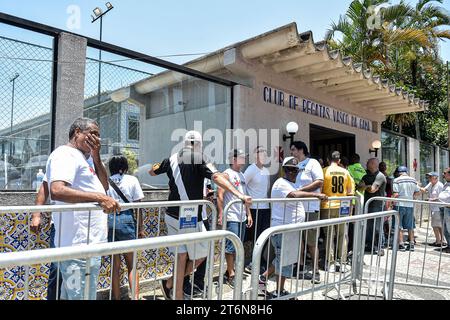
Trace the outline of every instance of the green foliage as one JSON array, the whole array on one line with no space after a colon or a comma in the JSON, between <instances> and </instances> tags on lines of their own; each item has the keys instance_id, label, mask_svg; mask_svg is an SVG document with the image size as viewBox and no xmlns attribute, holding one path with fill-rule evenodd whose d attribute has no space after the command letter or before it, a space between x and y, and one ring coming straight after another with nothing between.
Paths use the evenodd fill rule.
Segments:
<instances>
[{"instance_id":1,"label":"green foliage","mask_svg":"<svg viewBox=\"0 0 450 320\"><path fill-rule=\"evenodd\" d=\"M402 0L398 3L390 5L388 1L378 0L353 0L344 16L342 14L337 21L332 23L326 35L330 47L341 50L344 55L351 56L357 62L361 62L372 69L381 76L393 82L414 94L416 98L420 98L429 102L429 111L416 114L412 113L389 116L383 126L409 135L419 137L425 141L446 146L448 137L447 110L447 78L446 69L439 56L439 42L446 39L450 39L450 15L441 5L443 0L418 0L414 6ZM378 8L381 22L375 29L368 22L374 14L374 7ZM416 125L420 130L416 133Z\"/></svg>"},{"instance_id":2,"label":"green foliage","mask_svg":"<svg viewBox=\"0 0 450 320\"><path fill-rule=\"evenodd\" d=\"M137 172L138 166L137 154L129 148L127 147L122 151L123 155L127 158L129 167L128 173L131 175L133 175Z\"/></svg>"}]
</instances>

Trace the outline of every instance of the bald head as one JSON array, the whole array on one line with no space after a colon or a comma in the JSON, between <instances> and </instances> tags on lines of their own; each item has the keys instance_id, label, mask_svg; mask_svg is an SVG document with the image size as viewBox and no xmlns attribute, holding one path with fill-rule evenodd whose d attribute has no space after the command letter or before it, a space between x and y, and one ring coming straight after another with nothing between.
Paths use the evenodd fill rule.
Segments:
<instances>
[{"instance_id":1,"label":"bald head","mask_svg":"<svg viewBox=\"0 0 450 320\"><path fill-rule=\"evenodd\" d=\"M367 163L367 168L371 173L375 173L379 171L379 163L380 163L379 159L375 158L371 158L373 159L369 159Z\"/></svg>"}]
</instances>

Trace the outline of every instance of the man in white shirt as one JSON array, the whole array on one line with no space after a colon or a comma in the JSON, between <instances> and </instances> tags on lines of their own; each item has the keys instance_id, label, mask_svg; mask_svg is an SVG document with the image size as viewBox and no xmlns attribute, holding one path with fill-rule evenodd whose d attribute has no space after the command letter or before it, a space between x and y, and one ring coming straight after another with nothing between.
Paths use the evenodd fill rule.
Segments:
<instances>
[{"instance_id":1,"label":"man in white shirt","mask_svg":"<svg viewBox=\"0 0 450 320\"><path fill-rule=\"evenodd\" d=\"M296 187L300 191L320 193L324 183L324 176L322 167L318 161L310 157L307 145L303 142L297 141L292 143L291 148L291 155L299 161L299 173L296 179ZM317 271L314 275L316 283L320 283L320 277L318 265L319 258L317 245L316 245L318 238L317 230L308 230L306 237L307 247L313 261L312 269ZM306 219L307 222L316 221L320 219L320 208L321 204L320 201L312 201L305 203Z\"/></svg>"},{"instance_id":2,"label":"man in white shirt","mask_svg":"<svg viewBox=\"0 0 450 320\"><path fill-rule=\"evenodd\" d=\"M252 197L252 199L267 199L270 185L270 173L268 169L264 167L266 162L267 152L265 148L258 146L254 152L255 162L247 168L247 169L244 173L248 195ZM253 245L259 237L263 231L270 227L270 207L269 203L262 203L258 204L253 204L250 209L253 221L253 226L247 230L246 240L251 241ZM267 263L263 257L261 264L260 273L264 273ZM246 267L246 271L251 273L251 264Z\"/></svg>"},{"instance_id":3,"label":"man in white shirt","mask_svg":"<svg viewBox=\"0 0 450 320\"><path fill-rule=\"evenodd\" d=\"M246 227L250 228L253 224L252 216L249 207L241 203L234 203L229 209L226 216L226 230L235 233L243 242L245 237ZM245 178L241 171L242 168L245 164L245 153L241 150L235 149L230 152L229 157L231 164L230 168L224 171L224 175L238 192L242 194L247 194L247 190ZM225 248L227 267L225 278L230 287L234 288L235 271L234 266L236 252L234 246L231 241L227 239ZM220 226L224 222L223 215L223 211L227 205L234 201L240 199L231 192L219 187L218 190L217 200L218 204L218 220Z\"/></svg>"},{"instance_id":4,"label":"man in white shirt","mask_svg":"<svg viewBox=\"0 0 450 320\"><path fill-rule=\"evenodd\" d=\"M399 244L399 251L406 251L404 250L415 251L414 238L414 204L409 202L403 202L399 201L398 204L400 216L400 221L399 225L400 229ZM420 189L416 180L408 175L408 169L402 165L398 169L400 176L393 181L393 198L413 200L420 194ZM407 247L404 246L402 229L404 230L408 230L409 239L409 243Z\"/></svg>"},{"instance_id":5,"label":"man in white shirt","mask_svg":"<svg viewBox=\"0 0 450 320\"><path fill-rule=\"evenodd\" d=\"M430 206L431 216L431 225L433 229L435 236L436 241L430 244L431 246L440 247L444 245L444 237L442 228L443 222L441 215L439 206ZM421 188L421 193L428 193L428 201L439 201L439 195L443 189L443 184L439 180L439 174L436 172L431 172L426 175L429 183L425 188Z\"/></svg>"},{"instance_id":6,"label":"man in white shirt","mask_svg":"<svg viewBox=\"0 0 450 320\"><path fill-rule=\"evenodd\" d=\"M272 245L275 249L275 259L272 267L259 279L266 280L274 266L277 282L277 290L271 294L273 298L285 296L290 294L284 287L286 277L292 276L293 268L293 264L299 260L301 266L303 263L303 253L299 258L298 256L300 241L299 232L292 232L284 235L278 234L271 238ZM288 157L283 162L284 177L277 180L272 187L271 198L278 199L293 198L307 198L316 197L320 200L327 200L327 196L321 193L300 191L296 187L295 183L299 170L298 166L299 162L295 157ZM272 210L271 227L289 224L293 224L305 222L305 209L302 202L292 202L290 203L273 203Z\"/></svg>"},{"instance_id":7,"label":"man in white shirt","mask_svg":"<svg viewBox=\"0 0 450 320\"><path fill-rule=\"evenodd\" d=\"M56 230L55 241L55 247L62 247L81 246L107 242L108 229L106 213L112 213L120 210L119 203L105 194L109 187L106 170L100 158L100 150L101 146L99 128L98 124L93 120L85 118L79 118L72 124L69 134L69 143L56 149L49 157L46 168L46 174L48 182L51 202L58 205L74 203L99 203L103 210L90 211L52 212ZM61 262L61 272L63 279L60 298L70 300L80 300L84 298L86 277L89 277L89 300L95 300L97 283L101 260L101 256L89 259L77 259Z\"/></svg>"},{"instance_id":8,"label":"man in white shirt","mask_svg":"<svg viewBox=\"0 0 450 320\"><path fill-rule=\"evenodd\" d=\"M443 218L444 234L445 239L446 238L447 243L448 247L442 250L442 251L446 253L450 253L450 207L449 206L441 210L442 220ZM450 205L450 167L444 171L444 177L446 181L446 183L443 188L442 192L439 195L439 201L441 202L448 203Z\"/></svg>"}]
</instances>

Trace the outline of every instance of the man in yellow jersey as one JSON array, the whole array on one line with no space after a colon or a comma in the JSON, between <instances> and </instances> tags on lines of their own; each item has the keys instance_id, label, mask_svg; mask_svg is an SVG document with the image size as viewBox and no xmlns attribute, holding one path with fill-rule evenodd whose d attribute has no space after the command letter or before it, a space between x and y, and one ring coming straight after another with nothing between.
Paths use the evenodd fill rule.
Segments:
<instances>
[{"instance_id":1,"label":"man in yellow jersey","mask_svg":"<svg viewBox=\"0 0 450 320\"><path fill-rule=\"evenodd\" d=\"M340 153L336 151L332 153L330 166L323 169L324 173L324 178L323 193L330 197L344 197L353 195L353 186L352 179L349 172L340 166ZM324 266L328 267L328 271L333 272L338 272L341 270L340 265L335 261L338 260L344 265L346 264L347 254L347 245L348 241L346 224L326 228L326 257L329 263ZM350 215L350 201L346 202L337 200L322 202L321 207L321 220L328 219L337 218ZM334 236L335 232L337 236L337 252L338 256L336 260L334 256Z\"/></svg>"}]
</instances>

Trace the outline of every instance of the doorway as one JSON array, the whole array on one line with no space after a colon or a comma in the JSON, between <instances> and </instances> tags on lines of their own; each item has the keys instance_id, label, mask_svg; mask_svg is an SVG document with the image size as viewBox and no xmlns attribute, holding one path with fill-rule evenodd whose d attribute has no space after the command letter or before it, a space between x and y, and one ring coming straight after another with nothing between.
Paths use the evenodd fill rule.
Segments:
<instances>
[{"instance_id":1,"label":"doorway","mask_svg":"<svg viewBox=\"0 0 450 320\"><path fill-rule=\"evenodd\" d=\"M348 133L334 130L314 125L310 125L310 148L312 157L318 159L320 158L326 161L326 159L331 157L331 153L335 151L339 151L342 156L349 158L355 153L356 147L356 140L355 135Z\"/></svg>"}]
</instances>

